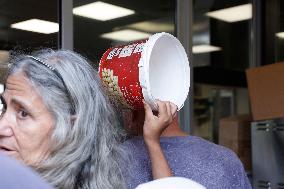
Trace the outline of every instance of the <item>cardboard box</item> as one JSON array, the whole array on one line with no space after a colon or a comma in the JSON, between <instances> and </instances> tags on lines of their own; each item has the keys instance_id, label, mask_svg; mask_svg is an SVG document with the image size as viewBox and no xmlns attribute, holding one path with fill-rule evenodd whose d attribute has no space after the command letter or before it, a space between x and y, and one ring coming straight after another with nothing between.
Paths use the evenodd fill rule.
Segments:
<instances>
[{"instance_id":1,"label":"cardboard box","mask_svg":"<svg viewBox=\"0 0 284 189\"><path fill-rule=\"evenodd\" d=\"M228 148L229 148L235 152L238 156L242 162L244 166L247 171L251 171L251 131L250 127L252 119L250 115L238 115L230 117L224 118L219 121L219 144Z\"/></svg>"},{"instance_id":2,"label":"cardboard box","mask_svg":"<svg viewBox=\"0 0 284 189\"><path fill-rule=\"evenodd\" d=\"M284 63L277 63L269 65L246 70L246 73L249 93L252 113L254 121L257 121L271 119L280 118L284 117Z\"/></svg>"}]
</instances>

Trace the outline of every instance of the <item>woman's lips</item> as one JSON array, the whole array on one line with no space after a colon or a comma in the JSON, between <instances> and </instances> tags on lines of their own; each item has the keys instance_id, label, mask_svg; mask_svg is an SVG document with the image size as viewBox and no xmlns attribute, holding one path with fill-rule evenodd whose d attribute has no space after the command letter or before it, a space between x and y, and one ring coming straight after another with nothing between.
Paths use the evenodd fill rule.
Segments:
<instances>
[{"instance_id":1,"label":"woman's lips","mask_svg":"<svg viewBox=\"0 0 284 189\"><path fill-rule=\"evenodd\" d=\"M8 147L4 146L0 146L0 153L3 153L9 155L11 155L16 152Z\"/></svg>"}]
</instances>

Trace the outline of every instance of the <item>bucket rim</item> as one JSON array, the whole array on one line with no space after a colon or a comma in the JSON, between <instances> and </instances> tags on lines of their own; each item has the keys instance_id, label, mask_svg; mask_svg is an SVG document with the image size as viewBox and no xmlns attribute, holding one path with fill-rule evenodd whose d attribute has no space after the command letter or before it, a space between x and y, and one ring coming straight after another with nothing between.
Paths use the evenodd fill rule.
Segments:
<instances>
[{"instance_id":1,"label":"bucket rim","mask_svg":"<svg viewBox=\"0 0 284 189\"><path fill-rule=\"evenodd\" d=\"M189 61L186 53L184 48L178 39L169 33L161 32L162 33L157 33L149 37L149 39L145 42L144 47L141 53L141 57L139 61L139 81L142 88L143 97L153 110L157 110L158 108L156 101L152 94L151 90L150 77L150 71L149 69L151 54L157 41L161 38L165 36L172 40L178 52L182 62L185 69L185 74L184 74L182 79L184 83L184 87L182 92L181 93L182 103L180 104L176 104L178 107L178 111L182 108L186 99L187 98L190 86L190 72Z\"/></svg>"}]
</instances>

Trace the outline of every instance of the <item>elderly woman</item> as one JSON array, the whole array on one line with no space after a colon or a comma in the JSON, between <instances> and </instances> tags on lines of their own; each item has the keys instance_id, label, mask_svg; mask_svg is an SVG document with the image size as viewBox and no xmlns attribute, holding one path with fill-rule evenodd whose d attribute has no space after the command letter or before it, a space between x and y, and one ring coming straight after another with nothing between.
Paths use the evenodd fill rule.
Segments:
<instances>
[{"instance_id":1,"label":"elderly woman","mask_svg":"<svg viewBox=\"0 0 284 189\"><path fill-rule=\"evenodd\" d=\"M126 171L125 164L128 157L126 151L121 144L123 137L123 133L119 127L113 110L108 101L99 80L98 75L87 62L84 58L74 52L61 50L57 51L48 50L33 56L21 55L14 58L9 69L2 100L4 107L2 111L0 122L0 152L13 157L36 170L43 178L56 188L65 189L122 189L126 187L123 176ZM144 135L150 154L157 151L162 161L157 161L156 157L152 155L153 161L154 179L170 175L170 170L163 156L159 143L159 137L162 131L171 122L177 108L170 103L160 102L159 116L154 116L149 106L145 104L146 109L145 130L152 131ZM159 168L163 168L166 172L159 172Z\"/></svg>"}]
</instances>

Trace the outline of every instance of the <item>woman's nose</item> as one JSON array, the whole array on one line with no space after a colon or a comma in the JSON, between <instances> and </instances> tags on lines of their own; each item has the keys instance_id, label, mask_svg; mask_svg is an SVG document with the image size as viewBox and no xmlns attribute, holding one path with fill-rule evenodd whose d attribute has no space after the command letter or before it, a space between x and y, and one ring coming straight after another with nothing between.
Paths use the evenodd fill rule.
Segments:
<instances>
[{"instance_id":1,"label":"woman's nose","mask_svg":"<svg viewBox=\"0 0 284 189\"><path fill-rule=\"evenodd\" d=\"M5 117L6 116L0 118L0 138L3 137L8 137L13 135L13 131L11 127L8 123Z\"/></svg>"}]
</instances>

